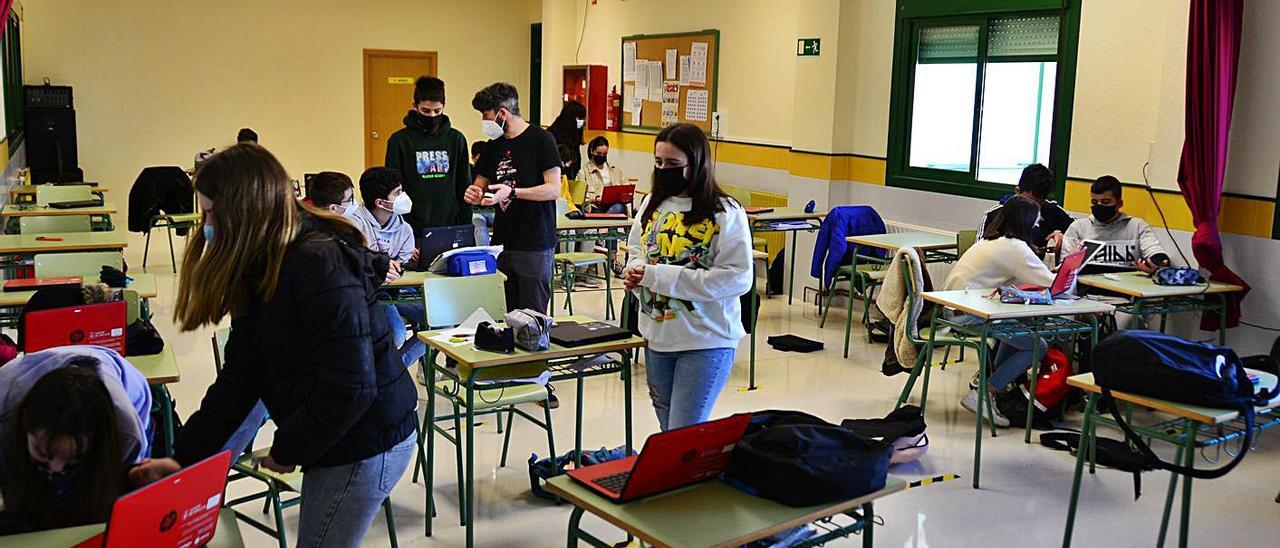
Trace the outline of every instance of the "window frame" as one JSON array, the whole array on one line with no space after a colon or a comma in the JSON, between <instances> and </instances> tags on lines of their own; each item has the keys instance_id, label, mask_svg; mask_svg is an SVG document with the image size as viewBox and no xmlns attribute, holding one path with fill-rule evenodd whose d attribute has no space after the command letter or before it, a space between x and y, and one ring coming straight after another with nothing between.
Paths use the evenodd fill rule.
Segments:
<instances>
[{"instance_id":1,"label":"window frame","mask_svg":"<svg viewBox=\"0 0 1280 548\"><path fill-rule=\"evenodd\" d=\"M5 128L0 128L3 132L3 138L8 140L8 149L10 157L15 154L25 137L24 85L21 31L21 20L16 12L11 11L5 23L5 34L0 39L0 55L4 55L3 72L0 83L4 88L4 98Z\"/></svg>"},{"instance_id":2,"label":"window frame","mask_svg":"<svg viewBox=\"0 0 1280 548\"><path fill-rule=\"evenodd\" d=\"M987 199L997 199L1011 192L1010 185L979 180L983 94L988 62L988 36L991 19L1012 16L1059 15L1059 42L1057 56L1032 56L1002 57L999 62L1055 61L1057 65L1054 92L1054 108L1048 166L1054 174L1054 195L1063 200L1068 164L1080 22L1080 0L1057 0L1049 4L1042 0L988 0L961 7L937 0L899 0L894 42L886 180L887 186ZM963 172L910 166L910 149L916 61L919 49L918 35L923 27L974 25L979 27L977 68L969 172Z\"/></svg>"}]
</instances>

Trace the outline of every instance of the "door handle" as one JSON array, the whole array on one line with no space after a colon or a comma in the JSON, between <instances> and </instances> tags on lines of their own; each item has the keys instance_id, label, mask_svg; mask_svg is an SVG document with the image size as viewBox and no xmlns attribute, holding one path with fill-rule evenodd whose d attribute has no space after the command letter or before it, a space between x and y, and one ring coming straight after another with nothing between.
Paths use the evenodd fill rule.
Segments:
<instances>
[{"instance_id":1,"label":"door handle","mask_svg":"<svg viewBox=\"0 0 1280 548\"><path fill-rule=\"evenodd\" d=\"M375 131L371 133L371 138L375 139L379 138L379 136L378 132Z\"/></svg>"}]
</instances>

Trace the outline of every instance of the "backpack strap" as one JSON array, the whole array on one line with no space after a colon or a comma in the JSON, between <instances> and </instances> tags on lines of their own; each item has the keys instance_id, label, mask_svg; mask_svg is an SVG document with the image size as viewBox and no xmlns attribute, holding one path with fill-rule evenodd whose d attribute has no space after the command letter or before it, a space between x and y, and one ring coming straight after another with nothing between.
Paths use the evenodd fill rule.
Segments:
<instances>
[{"instance_id":1,"label":"backpack strap","mask_svg":"<svg viewBox=\"0 0 1280 548\"><path fill-rule=\"evenodd\" d=\"M1242 450L1225 466L1215 469L1198 469L1164 461L1142 439L1124 419L1109 388L1102 387L1102 393L1105 398L1111 400L1110 411L1111 417L1125 433L1127 440L1144 456L1148 463L1157 468L1196 479L1214 479L1222 477L1228 473L1242 461L1252 443L1254 423L1254 410L1252 402L1246 402L1238 410L1245 418L1245 435L1242 445Z\"/></svg>"}]
</instances>

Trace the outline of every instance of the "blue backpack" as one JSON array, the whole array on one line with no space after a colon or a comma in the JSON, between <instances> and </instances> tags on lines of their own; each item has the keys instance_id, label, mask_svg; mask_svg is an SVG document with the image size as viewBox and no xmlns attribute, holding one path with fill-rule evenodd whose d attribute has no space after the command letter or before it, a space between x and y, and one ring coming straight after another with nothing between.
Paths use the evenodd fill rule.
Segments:
<instances>
[{"instance_id":1,"label":"blue backpack","mask_svg":"<svg viewBox=\"0 0 1280 548\"><path fill-rule=\"evenodd\" d=\"M449 276L473 276L497 273L496 259L488 251L476 250L474 251L463 251L450 256L447 260L447 272Z\"/></svg>"}]
</instances>

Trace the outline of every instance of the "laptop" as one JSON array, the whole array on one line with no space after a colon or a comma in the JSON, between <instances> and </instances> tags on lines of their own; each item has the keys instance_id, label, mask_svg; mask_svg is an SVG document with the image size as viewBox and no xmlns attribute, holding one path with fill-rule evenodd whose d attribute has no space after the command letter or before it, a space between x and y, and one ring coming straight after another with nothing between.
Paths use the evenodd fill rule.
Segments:
<instances>
[{"instance_id":1,"label":"laptop","mask_svg":"<svg viewBox=\"0 0 1280 548\"><path fill-rule=\"evenodd\" d=\"M71 209L97 207L105 205L102 199L87 199L85 200L59 201L55 202L48 202L48 207L55 209Z\"/></svg>"},{"instance_id":2,"label":"laptop","mask_svg":"<svg viewBox=\"0 0 1280 548\"><path fill-rule=\"evenodd\" d=\"M639 455L572 470L566 473L571 478L614 502L625 502L679 488L718 477L724 470L736 445L740 440L753 415L747 413L656 434L649 437Z\"/></svg>"},{"instance_id":3,"label":"laptop","mask_svg":"<svg viewBox=\"0 0 1280 548\"><path fill-rule=\"evenodd\" d=\"M74 345L95 345L105 347L125 356L126 301L112 301L110 302L33 311L26 314L23 342L25 351L29 353L55 347Z\"/></svg>"},{"instance_id":4,"label":"laptop","mask_svg":"<svg viewBox=\"0 0 1280 548\"><path fill-rule=\"evenodd\" d=\"M750 215L756 215L760 214L769 213L775 211L774 207L752 206L746 206L744 209L745 212Z\"/></svg>"},{"instance_id":5,"label":"laptop","mask_svg":"<svg viewBox=\"0 0 1280 548\"><path fill-rule=\"evenodd\" d=\"M475 228L473 224L425 228L420 229L416 237L416 244L420 252L418 264L424 266L429 265L437 258L447 251L459 248L475 246Z\"/></svg>"},{"instance_id":6,"label":"laptop","mask_svg":"<svg viewBox=\"0 0 1280 548\"><path fill-rule=\"evenodd\" d=\"M147 486L118 498L113 504L105 532L79 543L76 548L102 547L107 548L141 547L183 548L203 546L212 540L215 534L229 468L231 463L231 452L223 451Z\"/></svg>"},{"instance_id":7,"label":"laptop","mask_svg":"<svg viewBox=\"0 0 1280 548\"><path fill-rule=\"evenodd\" d=\"M1085 263L1086 251L1082 250L1070 254L1063 258L1052 285L1048 288L1041 287L1031 284L1024 284L1017 286L1019 290L1034 292L1047 290L1050 297L1057 297L1069 293L1074 286L1078 273Z\"/></svg>"},{"instance_id":8,"label":"laptop","mask_svg":"<svg viewBox=\"0 0 1280 548\"><path fill-rule=\"evenodd\" d=\"M610 185L604 187L598 204L606 206L614 204L631 204L634 199L635 185L631 184L623 185Z\"/></svg>"},{"instance_id":9,"label":"laptop","mask_svg":"<svg viewBox=\"0 0 1280 548\"><path fill-rule=\"evenodd\" d=\"M602 322L596 321L587 323L565 322L557 322L550 330L550 338L552 342L563 347L572 348L616 340L626 339L632 336L632 332L628 330Z\"/></svg>"},{"instance_id":10,"label":"laptop","mask_svg":"<svg viewBox=\"0 0 1280 548\"><path fill-rule=\"evenodd\" d=\"M583 214L583 218L588 219L629 219L628 215L624 213L590 212Z\"/></svg>"},{"instance_id":11,"label":"laptop","mask_svg":"<svg viewBox=\"0 0 1280 548\"><path fill-rule=\"evenodd\" d=\"M3 291L7 292L14 291L33 291L48 287L73 286L81 286L84 279L80 276L61 276L59 277L28 278L5 280L3 287Z\"/></svg>"}]
</instances>

